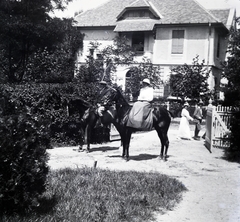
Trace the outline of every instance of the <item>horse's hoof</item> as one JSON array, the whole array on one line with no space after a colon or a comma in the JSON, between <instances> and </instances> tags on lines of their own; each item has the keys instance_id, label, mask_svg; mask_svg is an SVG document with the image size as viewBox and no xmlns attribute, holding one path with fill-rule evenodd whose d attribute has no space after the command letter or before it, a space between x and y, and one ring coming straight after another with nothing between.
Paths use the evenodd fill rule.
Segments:
<instances>
[{"instance_id":1,"label":"horse's hoof","mask_svg":"<svg viewBox=\"0 0 240 222\"><path fill-rule=\"evenodd\" d=\"M83 152L83 148L81 147L79 147L77 151L79 152Z\"/></svg>"},{"instance_id":2,"label":"horse's hoof","mask_svg":"<svg viewBox=\"0 0 240 222\"><path fill-rule=\"evenodd\" d=\"M167 155L164 156L164 161L168 161L169 156Z\"/></svg>"},{"instance_id":3,"label":"horse's hoof","mask_svg":"<svg viewBox=\"0 0 240 222\"><path fill-rule=\"evenodd\" d=\"M127 163L129 161L129 157L126 157L124 158Z\"/></svg>"},{"instance_id":4,"label":"horse's hoof","mask_svg":"<svg viewBox=\"0 0 240 222\"><path fill-rule=\"evenodd\" d=\"M159 157L158 157L161 161L163 159L163 155L159 155Z\"/></svg>"},{"instance_id":5,"label":"horse's hoof","mask_svg":"<svg viewBox=\"0 0 240 222\"><path fill-rule=\"evenodd\" d=\"M90 149L86 149L86 153L90 153Z\"/></svg>"}]
</instances>

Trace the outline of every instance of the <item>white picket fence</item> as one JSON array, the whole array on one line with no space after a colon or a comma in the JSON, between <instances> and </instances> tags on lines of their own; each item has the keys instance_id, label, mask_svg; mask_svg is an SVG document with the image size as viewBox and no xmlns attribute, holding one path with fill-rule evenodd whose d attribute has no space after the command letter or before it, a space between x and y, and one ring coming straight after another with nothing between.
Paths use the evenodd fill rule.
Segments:
<instances>
[{"instance_id":1,"label":"white picket fence","mask_svg":"<svg viewBox=\"0 0 240 222\"><path fill-rule=\"evenodd\" d=\"M207 148L211 151L212 147L224 148L229 147L229 139L228 141L230 130L230 124L232 113L232 109L231 107L217 106L210 106L212 107L208 107L207 111L206 120L206 131L205 144Z\"/></svg>"}]
</instances>

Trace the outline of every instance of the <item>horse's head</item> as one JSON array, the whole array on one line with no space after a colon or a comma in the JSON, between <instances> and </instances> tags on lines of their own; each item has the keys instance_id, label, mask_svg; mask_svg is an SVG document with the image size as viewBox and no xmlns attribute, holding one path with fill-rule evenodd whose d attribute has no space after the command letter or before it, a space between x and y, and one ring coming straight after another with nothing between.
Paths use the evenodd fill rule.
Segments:
<instances>
[{"instance_id":1,"label":"horse's head","mask_svg":"<svg viewBox=\"0 0 240 222\"><path fill-rule=\"evenodd\" d=\"M116 98L115 96L116 100L116 107L117 115L120 121L121 120L126 116L126 115L129 111L131 106L129 104L119 89L117 89Z\"/></svg>"},{"instance_id":2,"label":"horse's head","mask_svg":"<svg viewBox=\"0 0 240 222\"><path fill-rule=\"evenodd\" d=\"M117 105L121 106L128 107L129 105L127 101L119 89L116 89L115 101Z\"/></svg>"}]
</instances>

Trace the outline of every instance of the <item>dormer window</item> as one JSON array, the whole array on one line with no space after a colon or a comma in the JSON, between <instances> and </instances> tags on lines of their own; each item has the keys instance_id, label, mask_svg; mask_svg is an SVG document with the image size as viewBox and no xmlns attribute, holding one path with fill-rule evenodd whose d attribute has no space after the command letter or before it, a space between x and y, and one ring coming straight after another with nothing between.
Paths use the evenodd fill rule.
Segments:
<instances>
[{"instance_id":1,"label":"dormer window","mask_svg":"<svg viewBox=\"0 0 240 222\"><path fill-rule=\"evenodd\" d=\"M117 17L117 21L121 21L127 19L151 19L158 20L162 17L157 9L150 1L142 0L137 0L122 10Z\"/></svg>"},{"instance_id":2,"label":"dormer window","mask_svg":"<svg viewBox=\"0 0 240 222\"><path fill-rule=\"evenodd\" d=\"M154 18L154 15L148 10L130 10L126 12L125 12L123 16L122 15L122 19L131 19L142 18L140 19L145 18Z\"/></svg>"}]
</instances>

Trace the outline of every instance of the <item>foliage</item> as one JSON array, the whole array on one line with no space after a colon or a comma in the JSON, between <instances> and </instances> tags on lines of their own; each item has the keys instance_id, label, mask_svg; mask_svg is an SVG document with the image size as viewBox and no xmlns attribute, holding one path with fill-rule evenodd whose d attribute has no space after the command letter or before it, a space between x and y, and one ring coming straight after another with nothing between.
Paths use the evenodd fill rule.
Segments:
<instances>
[{"instance_id":1,"label":"foliage","mask_svg":"<svg viewBox=\"0 0 240 222\"><path fill-rule=\"evenodd\" d=\"M42 49L40 49L32 54L29 59L26 72L24 79L26 81L32 81L41 82L54 83L58 82L60 83L69 82L73 79L74 75L76 55L79 49L82 48L82 42L83 36L77 29L77 28L72 26L73 21L70 19L65 19L61 20L56 18L52 20L52 24L49 28L49 32L53 32L53 39L57 35L59 39L57 43Z\"/></svg>"},{"instance_id":2,"label":"foliage","mask_svg":"<svg viewBox=\"0 0 240 222\"><path fill-rule=\"evenodd\" d=\"M1 82L7 82L18 83L24 81L31 81L35 80L35 74L37 82L41 76L44 82L53 80L56 76L52 77L48 77L54 73L60 73L57 75L67 76L66 79L60 78L61 81L69 80L70 76L73 76L74 62L77 49L83 45L81 43L82 39L81 35L72 25L72 20L68 19L50 18L49 13L56 8L61 9L71 0L65 0L61 1L57 0L50 1L46 0L36 0L20 1L14 0L12 1L4 0L0 2L0 20L1 24L0 31L0 55L1 63L0 67L1 77Z\"/></svg>"},{"instance_id":3,"label":"foliage","mask_svg":"<svg viewBox=\"0 0 240 222\"><path fill-rule=\"evenodd\" d=\"M90 53L86 60L86 64L81 66L80 67L77 73L76 78L80 85L83 84L85 85L90 83L97 84L100 80L104 80L111 84L117 68L119 65L128 66L134 63L134 56L136 55L136 51L129 45L129 39L124 36L116 37L113 42L113 45L108 45L103 48L99 42L90 42ZM134 97L138 96L140 88L141 81L145 78L149 78L155 86L159 86L162 82L160 77L161 71L159 66L154 66L149 59L144 57L142 61L139 65L135 67L131 67L128 74L130 78L126 85L125 97L129 99L132 95ZM90 94L94 95L96 91L96 87L93 88L89 87ZM94 58L94 52L98 52L98 58Z\"/></svg>"},{"instance_id":4,"label":"foliage","mask_svg":"<svg viewBox=\"0 0 240 222\"><path fill-rule=\"evenodd\" d=\"M113 41L113 45L108 45L103 48L99 42L90 42L89 49L90 47L90 53L86 60L86 64L81 66L76 75L77 79L83 82L84 84L88 82L97 82L101 80L104 80L111 83L112 73L116 72L116 67L121 64L129 64L133 61L133 57L135 54L131 47L129 46L127 37L116 37ZM98 51L98 58L94 58L94 52Z\"/></svg>"},{"instance_id":5,"label":"foliage","mask_svg":"<svg viewBox=\"0 0 240 222\"><path fill-rule=\"evenodd\" d=\"M134 52L132 52L131 47L127 43L128 40L124 37L115 37L113 45L108 45L102 48L100 42L90 42L90 53L87 57L86 64L80 66L75 75L73 82L77 84L83 90L81 91L85 90L85 95L87 96L86 100L92 104L94 104L97 102L96 100L99 90L99 83L102 79L108 82L108 84L112 85L112 78L113 74L116 70L117 65L131 63L133 59ZM98 58L94 58L94 52L98 51Z\"/></svg>"},{"instance_id":6,"label":"foliage","mask_svg":"<svg viewBox=\"0 0 240 222\"><path fill-rule=\"evenodd\" d=\"M209 72L205 66L204 65L204 59L200 64L199 61L199 56L195 56L197 57L193 59L193 63L194 64L190 65L185 64L180 66L174 67L171 71L173 72L170 76L170 86L172 91L172 95L178 97L180 97L183 101L186 97L187 98L194 100L200 100L201 96L205 94L205 95L209 92L207 80L209 76Z\"/></svg>"},{"instance_id":7,"label":"foliage","mask_svg":"<svg viewBox=\"0 0 240 222\"><path fill-rule=\"evenodd\" d=\"M27 84L23 84L17 85L13 84L9 85L7 84L1 85L1 92L0 97L5 99L5 105L3 115L7 116L14 115L18 115L21 110L27 109L30 114L32 115L43 118L47 127L46 131L51 139L51 143L54 145L61 144L76 145L83 142L80 119L89 103L80 98L84 97L87 98L87 96L83 90L79 89L77 85L73 83L59 84Z\"/></svg>"},{"instance_id":8,"label":"foliage","mask_svg":"<svg viewBox=\"0 0 240 222\"><path fill-rule=\"evenodd\" d=\"M126 89L125 93L127 98L129 99L132 95L134 101L137 96L138 96L141 86L141 82L144 78L148 78L154 87L158 87L163 84L163 82L161 78L161 71L160 66L154 66L150 60L145 57L144 56L142 60L137 67L132 67L128 73L129 79L126 83Z\"/></svg>"},{"instance_id":9,"label":"foliage","mask_svg":"<svg viewBox=\"0 0 240 222\"><path fill-rule=\"evenodd\" d=\"M117 36L113 41L113 45L109 45L105 47L101 50L101 53L103 56L104 63L109 64L109 62L111 62L114 69L117 65L124 64L130 64L133 62L134 56L137 54L129 44L129 41L127 37L125 36Z\"/></svg>"},{"instance_id":10,"label":"foliage","mask_svg":"<svg viewBox=\"0 0 240 222\"><path fill-rule=\"evenodd\" d=\"M93 221L147 221L154 218L154 212L158 211L165 212L171 210L181 200L182 192L186 190L185 186L177 180L157 173L152 173L129 171L114 171L86 168L76 169L77 170L65 169L52 172L49 178L49 187L43 196L43 201L35 213L34 212L27 217L13 216L5 216L2 218L6 221L16 220L27 221L80 221L84 222ZM44 212L42 215L38 212Z\"/></svg>"},{"instance_id":11,"label":"foliage","mask_svg":"<svg viewBox=\"0 0 240 222\"><path fill-rule=\"evenodd\" d=\"M0 118L0 134L2 135L0 139L0 147L1 151L0 162L1 167L0 170L0 207L2 213L6 212L11 213L15 211L23 213L38 205L38 197L45 191L46 179L48 172L46 147L48 149L50 140L49 140L44 123L44 119L39 116L31 115L27 112L23 112L17 115L4 116Z\"/></svg>"},{"instance_id":12,"label":"foliage","mask_svg":"<svg viewBox=\"0 0 240 222\"><path fill-rule=\"evenodd\" d=\"M224 64L224 77L228 79L228 84L226 87L224 105L232 106L234 111L231 123L230 147L227 149L226 154L227 158L240 162L240 144L239 140L240 122L240 109L239 111L240 103L240 78L239 80L240 72L240 65L239 67L240 59L240 29L236 30L232 28L230 34L230 39L228 51L229 56L228 56L227 60ZM238 18L236 23L240 24L240 18Z\"/></svg>"}]
</instances>

